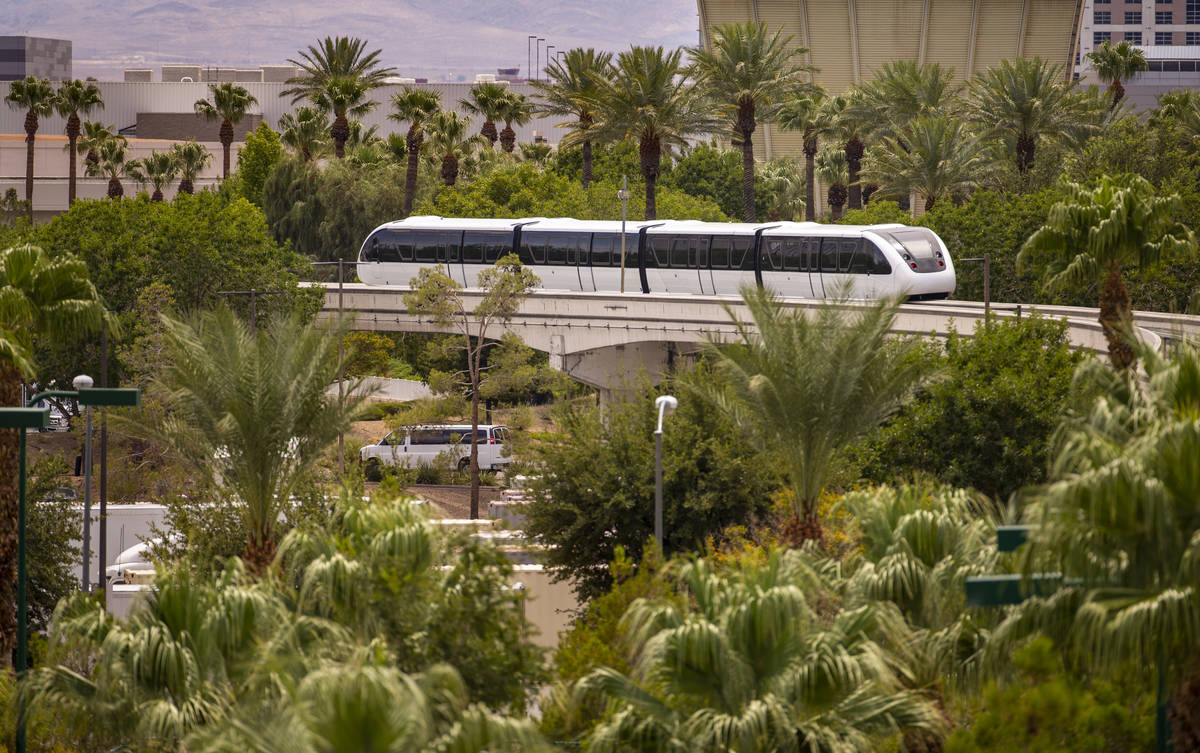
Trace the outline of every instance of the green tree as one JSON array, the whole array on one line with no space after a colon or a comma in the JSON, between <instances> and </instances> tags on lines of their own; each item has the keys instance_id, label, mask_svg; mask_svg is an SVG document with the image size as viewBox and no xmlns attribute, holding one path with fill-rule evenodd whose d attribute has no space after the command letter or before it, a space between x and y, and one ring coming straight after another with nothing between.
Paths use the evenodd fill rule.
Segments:
<instances>
[{"instance_id":1,"label":"green tree","mask_svg":"<svg viewBox=\"0 0 1200 753\"><path fill-rule=\"evenodd\" d=\"M281 142L298 153L305 162L310 161L327 147L326 138L330 125L327 115L314 107L300 106L294 114L286 113L280 118L279 125Z\"/></svg>"},{"instance_id":2,"label":"green tree","mask_svg":"<svg viewBox=\"0 0 1200 753\"><path fill-rule=\"evenodd\" d=\"M723 213L733 218L741 215L743 200L743 172L742 155L732 149L722 149L714 145L700 144L688 150L675 161L670 173L660 179L659 190L673 188L683 191L692 196L710 198L720 206ZM756 175L755 199L757 203L756 213L765 213L769 202L769 196L764 180Z\"/></svg>"},{"instance_id":3,"label":"green tree","mask_svg":"<svg viewBox=\"0 0 1200 753\"><path fill-rule=\"evenodd\" d=\"M814 221L816 217L815 158L818 152L820 137L829 132L831 123L826 109L823 105L824 93L818 88L814 92L797 97L783 105L778 115L778 122L781 129L801 131L803 136L803 151L805 155L805 195L808 199L805 209L805 221Z\"/></svg>"},{"instance_id":4,"label":"green tree","mask_svg":"<svg viewBox=\"0 0 1200 753\"><path fill-rule=\"evenodd\" d=\"M94 84L75 79L62 82L56 93L54 107L58 114L66 119L65 130L68 140L67 150L70 156L68 183L68 206L75 202L77 186L77 146L81 128L80 115L86 116L94 110L103 108L104 104L98 87Z\"/></svg>"},{"instance_id":5,"label":"green tree","mask_svg":"<svg viewBox=\"0 0 1200 753\"><path fill-rule=\"evenodd\" d=\"M984 137L998 140L1003 146L1004 152L1013 158L1019 173L1026 174L1033 166L1040 142L1079 144L1096 130L1096 123L1088 111L1087 99L1074 91L1073 85L1065 80L1061 66L1036 57L1004 60L975 77L970 86L970 96L967 103L968 118L974 123Z\"/></svg>"},{"instance_id":6,"label":"green tree","mask_svg":"<svg viewBox=\"0 0 1200 753\"><path fill-rule=\"evenodd\" d=\"M981 162L979 144L962 122L939 114L918 116L896 130L894 136L885 136L880 143L869 150L862 172L862 180L880 185L877 195L881 197L906 198L913 192L924 200L924 211L929 212L939 197L961 195L975 185Z\"/></svg>"},{"instance_id":7,"label":"green tree","mask_svg":"<svg viewBox=\"0 0 1200 753\"><path fill-rule=\"evenodd\" d=\"M768 220L778 219L786 221L802 221L802 216L807 213L808 202L805 190L805 172L798 162L788 158L783 158L766 164L761 174L763 184L766 189L766 201L770 208Z\"/></svg>"},{"instance_id":8,"label":"green tree","mask_svg":"<svg viewBox=\"0 0 1200 753\"><path fill-rule=\"evenodd\" d=\"M742 144L742 217L747 222L755 222L757 218L755 199L754 160L752 137L759 119L771 119L785 101L804 87L815 68L800 61L809 49L791 45L793 37L778 31L769 35L766 23L749 22L718 25L709 30L710 44L689 49L698 84L717 105L725 116L733 119L733 133Z\"/></svg>"},{"instance_id":9,"label":"green tree","mask_svg":"<svg viewBox=\"0 0 1200 753\"><path fill-rule=\"evenodd\" d=\"M865 153L864 139L875 124L869 120L863 105L863 93L857 89L852 89L845 94L827 97L823 100L822 104L829 127L830 134L841 142L846 164L846 179L844 183L847 194L847 204L850 209L862 209L862 188L859 176L861 161Z\"/></svg>"},{"instance_id":10,"label":"green tree","mask_svg":"<svg viewBox=\"0 0 1200 753\"><path fill-rule=\"evenodd\" d=\"M163 200L163 188L173 182L179 171L179 164L169 152L152 152L151 156L138 160L132 160L126 164L126 173L134 180L143 184L149 184L153 186L152 201L158 202Z\"/></svg>"},{"instance_id":11,"label":"green tree","mask_svg":"<svg viewBox=\"0 0 1200 753\"><path fill-rule=\"evenodd\" d=\"M193 195L195 180L212 159L211 153L201 145L193 140L179 144L172 144L171 153L178 164L181 178L179 189L179 193Z\"/></svg>"},{"instance_id":12,"label":"green tree","mask_svg":"<svg viewBox=\"0 0 1200 753\"><path fill-rule=\"evenodd\" d=\"M29 627L34 634L49 630L54 611L58 603L77 589L76 573L80 542L79 515L74 503L74 494L64 495L62 491L69 468L65 460L54 455L44 454L31 467L27 498L30 502L27 535L27 546L30 553L28 585L29 599Z\"/></svg>"},{"instance_id":13,"label":"green tree","mask_svg":"<svg viewBox=\"0 0 1200 753\"><path fill-rule=\"evenodd\" d=\"M302 74L287 81L292 87L281 92L281 96L291 96L293 105L307 99L319 109L335 116L329 132L335 146L335 156L340 159L344 157L346 140L350 135L348 116L360 117L371 111L377 103L367 98L367 92L384 84L386 78L396 72L393 67L382 67L379 61L381 50L366 52L367 41L348 37L327 37L316 46L310 45L307 50L299 52L302 60L288 59L301 70Z\"/></svg>"},{"instance_id":14,"label":"green tree","mask_svg":"<svg viewBox=\"0 0 1200 753\"><path fill-rule=\"evenodd\" d=\"M345 336L345 345L348 353L343 372L347 378L371 376L383 376L387 374L395 347L394 342L387 337L376 332L356 331Z\"/></svg>"},{"instance_id":15,"label":"green tree","mask_svg":"<svg viewBox=\"0 0 1200 753\"><path fill-rule=\"evenodd\" d=\"M243 120L249 109L258 102L245 88L229 82L209 85L209 98L195 101L194 107L196 114L210 121L220 121L219 140L223 148L223 178L228 178L230 165L230 151L234 136L233 127Z\"/></svg>"},{"instance_id":16,"label":"green tree","mask_svg":"<svg viewBox=\"0 0 1200 753\"><path fill-rule=\"evenodd\" d=\"M81 137L76 146L76 153L84 155L86 163L93 164L98 161L97 147L106 140L119 137L115 126L104 125L103 123L91 121L84 121Z\"/></svg>"},{"instance_id":17,"label":"green tree","mask_svg":"<svg viewBox=\"0 0 1200 753\"><path fill-rule=\"evenodd\" d=\"M1147 70L1149 66L1143 51L1127 41L1122 41L1115 45L1107 40L1085 56L1102 82L1108 84L1111 97L1110 111L1115 109L1126 93L1122 82L1132 79L1137 73Z\"/></svg>"},{"instance_id":18,"label":"green tree","mask_svg":"<svg viewBox=\"0 0 1200 753\"><path fill-rule=\"evenodd\" d=\"M874 428L905 402L930 369L922 346L915 340L888 341L889 329L900 303L890 299L854 308L831 302L810 315L802 310L785 308L770 290L747 287L742 295L751 320L735 320L738 335L728 346L713 340L707 347L721 380L696 380L690 388L726 416L761 448L778 453L789 480L794 513L787 525L787 537L796 543L823 537L817 502L831 475L832 460L854 440Z\"/></svg>"},{"instance_id":19,"label":"green tree","mask_svg":"<svg viewBox=\"0 0 1200 753\"><path fill-rule=\"evenodd\" d=\"M682 387L674 377L662 388L643 383L602 408L569 401L555 406L552 415L555 432L541 436L531 449L532 459L544 472L534 480L525 531L534 538L549 545L546 560L560 578L569 578L581 599L592 599L610 591L616 573L607 567L621 548L634 562L644 562L649 555L646 546L654 531L654 399L664 389ZM663 434L664 548L668 554L700 550L726 527L767 516L771 495L780 485L775 456L762 453L731 421L698 400L683 397ZM701 378L713 379L712 371L704 366Z\"/></svg>"},{"instance_id":20,"label":"green tree","mask_svg":"<svg viewBox=\"0 0 1200 753\"><path fill-rule=\"evenodd\" d=\"M467 135L471 119L459 116L457 112L449 111L439 111L429 119L428 128L431 150L441 163L441 176L446 186L454 186L458 176L460 160L471 153L475 145L481 142L483 137Z\"/></svg>"},{"instance_id":21,"label":"green tree","mask_svg":"<svg viewBox=\"0 0 1200 753\"><path fill-rule=\"evenodd\" d=\"M109 319L95 287L88 278L85 262L67 255L52 257L38 247L26 245L0 251L0 405L11 406L21 405L23 377L35 377L35 370L32 362L34 337L65 341L82 333L96 333ZM0 466L4 471L0 486L0 523L4 532L0 539L0 603L0 655L9 657L15 638L15 608L14 591L17 537L16 532L18 505L18 440L16 431L0 431Z\"/></svg>"},{"instance_id":22,"label":"green tree","mask_svg":"<svg viewBox=\"0 0 1200 753\"><path fill-rule=\"evenodd\" d=\"M1065 409L1072 375L1082 356L1071 348L1066 336L1066 322L1033 315L1017 320L993 320L979 325L971 338L950 332L944 345L944 356L926 355L937 359L943 375L920 390L915 398L865 442L863 475L883 484L926 473L954 487L971 487L1002 503L1018 490L1045 481L1051 437Z\"/></svg>"},{"instance_id":23,"label":"green tree","mask_svg":"<svg viewBox=\"0 0 1200 753\"><path fill-rule=\"evenodd\" d=\"M890 138L904 142L900 131L917 117L937 115L953 118L961 108L959 97L964 85L955 80L954 70L935 63L919 64L913 60L886 61L875 73L872 79L858 87L860 96L854 104L858 119L866 122L869 134L875 140Z\"/></svg>"},{"instance_id":24,"label":"green tree","mask_svg":"<svg viewBox=\"0 0 1200 753\"><path fill-rule=\"evenodd\" d=\"M497 116L504 122L504 126L499 135L500 142L504 151L510 153L514 151L516 140L516 134L512 126L514 125L523 126L531 120L534 112L532 103L522 94L509 91L503 101Z\"/></svg>"},{"instance_id":25,"label":"green tree","mask_svg":"<svg viewBox=\"0 0 1200 753\"><path fill-rule=\"evenodd\" d=\"M493 149L499 137L494 121L500 118L506 102L509 98L510 92L506 86L498 83L490 82L483 82L475 85L471 88L469 98L461 101L460 106L470 115L476 115L483 119L480 134Z\"/></svg>"},{"instance_id":26,"label":"green tree","mask_svg":"<svg viewBox=\"0 0 1200 753\"><path fill-rule=\"evenodd\" d=\"M269 173L282 157L283 153L280 137L264 122L260 122L254 131L248 134L244 143L238 154L238 172L241 192L249 201L261 207L263 203L263 187Z\"/></svg>"},{"instance_id":27,"label":"green tree","mask_svg":"<svg viewBox=\"0 0 1200 753\"><path fill-rule=\"evenodd\" d=\"M1095 188L1069 183L1067 199L1052 208L1045 224L1029 238L1017 259L1018 268L1027 264L1046 271L1046 286L1052 288L1096 282L1103 274L1099 316L1108 344L1109 356L1115 368L1131 369L1136 355L1123 329L1131 319L1131 304L1122 274L1122 267L1133 265L1149 267L1164 259L1195 255L1197 247L1192 231L1172 218L1179 196L1155 196L1154 187L1136 174L1101 178Z\"/></svg>"},{"instance_id":28,"label":"green tree","mask_svg":"<svg viewBox=\"0 0 1200 753\"><path fill-rule=\"evenodd\" d=\"M827 146L818 153L815 160L817 172L820 176L823 183L827 185L827 200L830 207L832 221L837 222L842 214L842 208L845 204L847 199L847 184L850 179L848 167L844 149L840 149L832 146Z\"/></svg>"},{"instance_id":29,"label":"green tree","mask_svg":"<svg viewBox=\"0 0 1200 753\"><path fill-rule=\"evenodd\" d=\"M490 375L485 369L485 353L496 344L489 336L512 319L531 290L541 283L532 271L524 267L514 254L509 254L498 260L494 266L479 273L477 282L481 294L472 307L461 293L462 287L440 268L424 267L410 283L411 292L404 295L405 305L414 313L431 318L438 326L451 327L462 336L461 347L466 356L466 369L455 380L465 388L471 404L471 447L469 460L471 477L470 515L473 520L479 517L479 492L478 433L481 390Z\"/></svg>"},{"instance_id":30,"label":"green tree","mask_svg":"<svg viewBox=\"0 0 1200 753\"><path fill-rule=\"evenodd\" d=\"M405 137L407 165L405 180L405 196L403 208L403 217L411 214L417 187L418 166L425 137L424 126L426 121L439 111L441 106L440 93L436 91L405 86L402 91L394 95L392 100L393 112L388 115L389 119L410 123Z\"/></svg>"},{"instance_id":31,"label":"green tree","mask_svg":"<svg viewBox=\"0 0 1200 753\"><path fill-rule=\"evenodd\" d=\"M683 750L714 751L806 750L827 753L875 750L878 738L898 731L935 729L938 721L931 704L899 683L900 662L887 646L903 645L908 629L892 605L874 603L855 608L825 604L819 616L814 603L821 595L820 577L803 563L798 552L774 553L762 564L743 563L739 569L723 574L702 559L681 566L682 604L637 601L627 614L638 660L628 674L600 666L580 682L581 691L609 700L610 713L588 737L588 749L600 753L625 750L658 751Z\"/></svg>"},{"instance_id":32,"label":"green tree","mask_svg":"<svg viewBox=\"0 0 1200 753\"><path fill-rule=\"evenodd\" d=\"M555 126L568 130L559 143L559 149L580 146L582 159L581 183L585 191L592 181L592 149L596 114L592 104L597 94L599 83L612 75L612 53L597 52L593 49L574 48L553 60L546 66L547 80L532 82L542 100L535 105L537 112L546 115L574 118Z\"/></svg>"},{"instance_id":33,"label":"green tree","mask_svg":"<svg viewBox=\"0 0 1200 753\"><path fill-rule=\"evenodd\" d=\"M12 110L25 111L24 129L26 134L26 158L25 199L27 203L27 218L32 224L33 216L34 144L40 118L52 114L56 100L54 91L48 79L27 76L26 78L11 82L9 93L5 97L5 101Z\"/></svg>"},{"instance_id":34,"label":"green tree","mask_svg":"<svg viewBox=\"0 0 1200 753\"><path fill-rule=\"evenodd\" d=\"M297 317L277 318L267 327L254 333L226 307L197 317L194 325L164 318L169 365L156 378L151 389L167 408L167 414L153 430L195 473L240 500L248 540L245 558L253 572L261 572L274 556L276 523L293 490L309 474L338 435L347 429L360 401L352 389L336 399L325 392L343 366L337 355L338 332L301 324Z\"/></svg>"},{"instance_id":35,"label":"green tree","mask_svg":"<svg viewBox=\"0 0 1200 753\"><path fill-rule=\"evenodd\" d=\"M656 184L664 151L669 152L672 145L682 146L689 137L716 129L717 121L686 76L687 71L681 63L682 50L665 51L662 47L634 47L619 55L612 79L600 82L593 103L598 116L596 130L602 140L636 140L645 190L645 220L656 220Z\"/></svg>"}]
</instances>

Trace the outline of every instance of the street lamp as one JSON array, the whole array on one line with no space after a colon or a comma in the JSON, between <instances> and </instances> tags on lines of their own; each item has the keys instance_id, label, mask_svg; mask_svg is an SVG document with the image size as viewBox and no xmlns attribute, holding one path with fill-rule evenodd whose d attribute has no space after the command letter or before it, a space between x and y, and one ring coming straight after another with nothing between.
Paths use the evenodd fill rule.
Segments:
<instances>
[{"instance_id":1,"label":"street lamp","mask_svg":"<svg viewBox=\"0 0 1200 753\"><path fill-rule=\"evenodd\" d=\"M527 66L526 81L530 80L530 74L532 71L533 59L532 42L537 39L537 35L527 35Z\"/></svg>"},{"instance_id":2,"label":"street lamp","mask_svg":"<svg viewBox=\"0 0 1200 753\"><path fill-rule=\"evenodd\" d=\"M540 53L541 43L545 41L545 38L537 37L535 44L535 81L540 81Z\"/></svg>"},{"instance_id":3,"label":"street lamp","mask_svg":"<svg viewBox=\"0 0 1200 753\"><path fill-rule=\"evenodd\" d=\"M654 433L655 437L655 502L654 515L655 537L660 553L663 547L663 491L662 468L662 445L663 423L665 415L677 407L679 401L672 395L663 395L656 398L655 405L658 411L657 427Z\"/></svg>"},{"instance_id":4,"label":"street lamp","mask_svg":"<svg viewBox=\"0 0 1200 753\"><path fill-rule=\"evenodd\" d=\"M82 589L85 593L91 592L90 571L91 541L91 523L90 519L91 505L92 473L92 409L90 405L85 408L86 419L84 458L84 473L85 477L84 492L84 506L81 579ZM77 390L91 389L94 385L94 381L89 375L80 375L73 378L72 385ZM100 563L103 571L104 563Z\"/></svg>"},{"instance_id":5,"label":"street lamp","mask_svg":"<svg viewBox=\"0 0 1200 753\"><path fill-rule=\"evenodd\" d=\"M618 190L618 198L620 199L622 208L621 245L621 285L620 289L621 293L625 293L625 273L626 251L626 218L627 202L629 198L629 192L627 186L627 178L623 174L622 179L622 188Z\"/></svg>"}]
</instances>

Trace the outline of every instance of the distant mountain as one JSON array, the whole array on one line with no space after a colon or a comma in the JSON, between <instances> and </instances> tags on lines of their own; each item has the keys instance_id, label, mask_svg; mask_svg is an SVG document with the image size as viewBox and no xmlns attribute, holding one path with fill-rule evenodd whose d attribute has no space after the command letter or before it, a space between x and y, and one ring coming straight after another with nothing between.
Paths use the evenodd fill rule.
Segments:
<instances>
[{"instance_id":1,"label":"distant mountain","mask_svg":"<svg viewBox=\"0 0 1200 753\"><path fill-rule=\"evenodd\" d=\"M75 75L120 80L123 69L181 63L239 67L281 63L323 36L347 35L368 39L372 49L382 48L384 63L397 67L402 75L427 76L432 80L466 78L501 67L519 66L525 74L530 33L546 39L544 43L560 50L581 46L620 51L632 44L695 45L698 25L696 0L567 0L484 2L469 0L413 0L401 3L382 3L375 0L343 0L333 3L260 0L251 3L235 0L0 0L0 34L24 34L73 40Z\"/></svg>"}]
</instances>

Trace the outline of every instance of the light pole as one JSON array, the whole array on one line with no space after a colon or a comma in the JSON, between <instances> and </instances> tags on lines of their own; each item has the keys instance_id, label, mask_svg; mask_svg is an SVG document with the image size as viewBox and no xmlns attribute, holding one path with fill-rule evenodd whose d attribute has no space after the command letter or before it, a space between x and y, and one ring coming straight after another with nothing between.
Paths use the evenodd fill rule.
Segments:
<instances>
[{"instance_id":1,"label":"light pole","mask_svg":"<svg viewBox=\"0 0 1200 753\"><path fill-rule=\"evenodd\" d=\"M547 68L554 59L554 54L550 51L557 47L554 45L546 45L546 62ZM546 80L549 81L549 78Z\"/></svg>"},{"instance_id":2,"label":"light pole","mask_svg":"<svg viewBox=\"0 0 1200 753\"><path fill-rule=\"evenodd\" d=\"M91 522L90 518L91 508L92 468L92 410L90 405L85 407L85 423L84 472L85 477L81 581L83 591L88 594L91 590L90 573L91 541ZM93 388L94 381L89 375L79 375L74 378L72 384L76 391ZM105 563L101 563L102 570Z\"/></svg>"},{"instance_id":3,"label":"light pole","mask_svg":"<svg viewBox=\"0 0 1200 753\"><path fill-rule=\"evenodd\" d=\"M537 39L536 35L527 35L527 69L526 80L530 80L530 73L532 72L533 58L532 44L533 40Z\"/></svg>"},{"instance_id":4,"label":"light pole","mask_svg":"<svg viewBox=\"0 0 1200 753\"><path fill-rule=\"evenodd\" d=\"M663 423L665 415L677 407L679 401L672 395L663 395L656 398L655 405L658 411L657 427L654 433L655 437L655 502L654 515L655 539L661 553L663 549L663 491L662 468L662 445Z\"/></svg>"},{"instance_id":5,"label":"light pole","mask_svg":"<svg viewBox=\"0 0 1200 753\"><path fill-rule=\"evenodd\" d=\"M627 178L623 174L622 179L622 188L618 190L618 198L620 199L622 208L621 224L621 284L620 288L621 294L625 292L626 239L626 217L627 203L629 196L629 192L627 188Z\"/></svg>"},{"instance_id":6,"label":"light pole","mask_svg":"<svg viewBox=\"0 0 1200 753\"><path fill-rule=\"evenodd\" d=\"M545 41L545 38L537 37L535 45L535 66L534 70L535 74L535 81L540 81L540 51L541 43Z\"/></svg>"}]
</instances>

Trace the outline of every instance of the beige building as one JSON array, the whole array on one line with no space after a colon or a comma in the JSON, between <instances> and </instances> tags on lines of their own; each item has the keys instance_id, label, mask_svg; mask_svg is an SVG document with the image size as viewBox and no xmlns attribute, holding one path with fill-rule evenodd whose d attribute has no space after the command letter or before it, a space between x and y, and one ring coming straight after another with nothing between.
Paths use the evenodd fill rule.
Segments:
<instances>
[{"instance_id":1,"label":"beige building","mask_svg":"<svg viewBox=\"0 0 1200 753\"><path fill-rule=\"evenodd\" d=\"M712 26L738 21L755 20L793 36L793 44L809 48L805 60L820 69L813 80L837 94L855 84L869 80L885 61L914 60L923 63L941 63L965 79L1005 58L1039 56L1061 65L1068 76L1072 68L1083 0L698 0L702 42L707 45ZM769 158L801 153L801 136L767 126L755 145L760 156Z\"/></svg>"}]
</instances>

